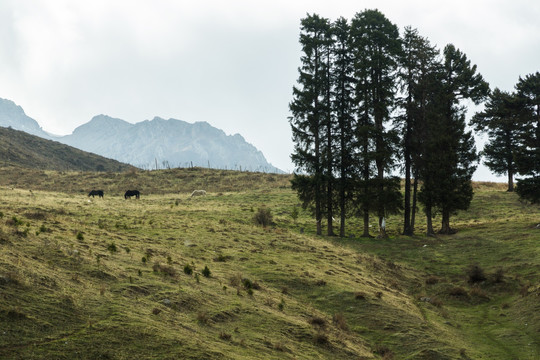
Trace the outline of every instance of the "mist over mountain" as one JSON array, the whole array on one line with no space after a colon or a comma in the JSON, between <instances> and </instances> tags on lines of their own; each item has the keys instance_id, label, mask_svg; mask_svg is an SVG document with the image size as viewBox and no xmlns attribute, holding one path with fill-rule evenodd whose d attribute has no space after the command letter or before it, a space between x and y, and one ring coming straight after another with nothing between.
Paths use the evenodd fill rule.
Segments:
<instances>
[{"instance_id":1,"label":"mist over mountain","mask_svg":"<svg viewBox=\"0 0 540 360\"><path fill-rule=\"evenodd\" d=\"M44 131L35 120L27 116L21 107L9 100L0 100L0 125L23 131L48 139L52 139L73 147L145 169L199 166L205 167L281 173L282 171L268 163L263 154L238 134L229 135L205 122L190 123L175 119L164 119L157 117L134 124L104 115L95 116L91 121L76 128L71 135L61 136L53 136Z\"/></svg>"}]
</instances>

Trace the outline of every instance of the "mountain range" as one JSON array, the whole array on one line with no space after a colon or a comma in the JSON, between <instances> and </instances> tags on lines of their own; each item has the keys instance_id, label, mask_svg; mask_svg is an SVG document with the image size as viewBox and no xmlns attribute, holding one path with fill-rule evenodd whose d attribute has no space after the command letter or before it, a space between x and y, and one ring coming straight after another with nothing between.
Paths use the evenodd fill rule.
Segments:
<instances>
[{"instance_id":1,"label":"mountain range","mask_svg":"<svg viewBox=\"0 0 540 360\"><path fill-rule=\"evenodd\" d=\"M226 135L225 132L205 122L190 123L175 119L164 119L157 117L134 124L105 115L94 116L89 122L78 127L68 136L55 136L43 130L37 121L27 116L22 108L10 100L0 99L0 126L8 127L47 139L56 141L92 153L145 169L198 166L203 167L282 173L282 171L268 163L263 154L240 135Z\"/></svg>"}]
</instances>

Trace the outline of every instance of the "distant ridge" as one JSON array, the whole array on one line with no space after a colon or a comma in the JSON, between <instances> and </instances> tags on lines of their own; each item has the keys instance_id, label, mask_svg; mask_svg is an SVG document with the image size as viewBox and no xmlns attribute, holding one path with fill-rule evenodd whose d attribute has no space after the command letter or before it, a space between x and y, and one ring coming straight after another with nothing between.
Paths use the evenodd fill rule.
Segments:
<instances>
[{"instance_id":1,"label":"distant ridge","mask_svg":"<svg viewBox=\"0 0 540 360\"><path fill-rule=\"evenodd\" d=\"M49 140L10 128L0 127L0 166L18 166L29 168L47 170L57 170L62 171L66 170L89 171L125 171L133 167L132 166L94 154L89 153L55 141Z\"/></svg>"},{"instance_id":2,"label":"distant ridge","mask_svg":"<svg viewBox=\"0 0 540 360\"><path fill-rule=\"evenodd\" d=\"M76 128L72 134L63 137L58 141L92 152L146 169L174 167L188 167L193 166L226 169L234 169L278 173L284 173L267 162L263 154L247 141L240 134L229 135L205 122L190 123L175 119L163 119L159 117L134 124L104 115L97 115L89 122Z\"/></svg>"},{"instance_id":3,"label":"distant ridge","mask_svg":"<svg viewBox=\"0 0 540 360\"><path fill-rule=\"evenodd\" d=\"M35 120L27 116L22 108L10 100L0 99L0 126L11 127L43 138L57 141L85 151L145 169L184 167L207 167L219 169L242 170L275 173L284 173L269 163L261 152L239 134L230 135L206 122L190 123L175 119L164 119L157 117L134 124L105 115L94 116L89 122L77 127L71 135L55 136L45 132Z\"/></svg>"}]
</instances>

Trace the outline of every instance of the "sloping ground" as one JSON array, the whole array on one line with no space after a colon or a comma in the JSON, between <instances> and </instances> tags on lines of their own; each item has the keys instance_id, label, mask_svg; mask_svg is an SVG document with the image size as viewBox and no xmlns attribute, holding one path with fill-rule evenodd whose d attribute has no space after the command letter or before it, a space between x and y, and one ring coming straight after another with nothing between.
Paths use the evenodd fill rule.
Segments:
<instances>
[{"instance_id":1,"label":"sloping ground","mask_svg":"<svg viewBox=\"0 0 540 360\"><path fill-rule=\"evenodd\" d=\"M64 192L50 192L32 187L0 188L0 332L0 358L117 359L135 358L326 359L376 358L395 359L537 359L539 352L539 232L532 226L540 211L518 202L512 194L490 190L479 191L470 213L458 216L456 226L460 232L455 236L432 239L394 236L390 240L313 237L313 224L308 214L301 211L298 220L290 215L298 200L285 185L289 178L272 175L196 170L136 173L140 185L154 190L137 200L125 200L119 196L91 199L77 190L97 180L94 173L79 173L71 179L78 182ZM252 219L262 205L272 210L274 225L266 228L255 225ZM488 280L475 284L468 283L467 268L473 261L485 270ZM207 178L206 197L188 197L203 176ZM44 183L56 187L68 175L49 172ZM494 275L500 266L503 273L496 282ZM156 185L158 179L174 191ZM360 228L353 220L349 228Z\"/></svg>"},{"instance_id":2,"label":"sloping ground","mask_svg":"<svg viewBox=\"0 0 540 360\"><path fill-rule=\"evenodd\" d=\"M0 159L2 159L0 166L6 166L13 165L33 169L56 170L62 171L69 170L94 171L124 171L133 167L128 165L71 147L54 141L48 140L16 130L4 127L0 127Z\"/></svg>"}]
</instances>

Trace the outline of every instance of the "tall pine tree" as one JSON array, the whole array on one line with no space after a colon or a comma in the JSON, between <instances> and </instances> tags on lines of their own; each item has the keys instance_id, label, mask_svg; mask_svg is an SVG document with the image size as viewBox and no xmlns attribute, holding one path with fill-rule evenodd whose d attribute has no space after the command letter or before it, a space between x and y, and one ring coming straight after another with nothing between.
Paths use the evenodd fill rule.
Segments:
<instances>
[{"instance_id":1,"label":"tall pine tree","mask_svg":"<svg viewBox=\"0 0 540 360\"><path fill-rule=\"evenodd\" d=\"M416 197L418 182L418 170L419 156L422 140L422 127L425 120L427 103L428 99L427 94L429 90L429 79L436 66L438 51L432 47L427 39L420 36L416 30L406 26L402 40L403 50L400 59L400 88L402 95L400 102L403 112L396 119L397 126L402 136L401 142L403 169L405 174L404 199L404 235L413 235L416 209ZM413 175L414 179L414 184L410 183Z\"/></svg>"},{"instance_id":2,"label":"tall pine tree","mask_svg":"<svg viewBox=\"0 0 540 360\"><path fill-rule=\"evenodd\" d=\"M450 226L450 216L458 210L464 210L468 208L473 195L471 179L476 167L477 156L473 137L471 132L466 131L465 114L465 108L461 103L464 99L468 99L478 104L486 97L489 91L489 87L480 74L476 74L476 65L471 65L465 54L450 44L446 46L443 52L443 61L439 70L435 75L432 91L432 99L430 103L430 112L426 122L426 132L423 139L425 143L422 150L423 162L421 172L423 184L421 198L425 205L428 224L428 234L434 230L430 229L431 219L431 211L434 207L442 213L442 220L440 233L449 234L455 232Z\"/></svg>"},{"instance_id":3,"label":"tall pine tree","mask_svg":"<svg viewBox=\"0 0 540 360\"><path fill-rule=\"evenodd\" d=\"M516 192L517 192L521 198L536 203L540 203L540 71L533 74L529 74L524 78L520 78L516 86L518 96L524 103L524 107L523 126L519 136L519 149L516 155L516 161L519 173L527 177L518 181Z\"/></svg>"},{"instance_id":4,"label":"tall pine tree","mask_svg":"<svg viewBox=\"0 0 540 360\"><path fill-rule=\"evenodd\" d=\"M500 175L505 174L508 176L508 191L511 192L515 189L513 179L517 171L517 167L514 159L516 155L519 145L518 138L521 127L523 102L519 99L515 93L510 93L502 91L496 88L490 95L485 107L484 111L477 113L473 118L471 122L476 131L488 133L488 142L481 153L485 158L484 162L487 167L496 174Z\"/></svg>"},{"instance_id":5,"label":"tall pine tree","mask_svg":"<svg viewBox=\"0 0 540 360\"><path fill-rule=\"evenodd\" d=\"M324 144L324 132L328 114L328 68L328 52L330 28L329 20L315 14L309 15L301 21L300 42L302 46L303 55L301 59L302 65L299 69L298 87L293 87L293 100L289 106L292 115L289 119L292 131L294 144L294 152L290 157L301 174L294 174L292 186L297 192L305 207L311 206L315 216L318 236L322 234L322 222L325 181L324 177L325 165L322 159Z\"/></svg>"},{"instance_id":6,"label":"tall pine tree","mask_svg":"<svg viewBox=\"0 0 540 360\"><path fill-rule=\"evenodd\" d=\"M384 127L389 120L394 105L398 59L401 49L398 27L392 23L378 10L366 10L355 15L351 25L351 36L355 70L354 75L357 83L355 95L358 112L358 134L360 141L362 162L361 175L361 207L364 217L364 236L369 236L367 224L369 220L368 215L370 208L374 207L379 220L380 237L386 237L384 222L386 214L398 211L401 205L401 196L399 190L399 178L386 175L394 167L397 139L397 133ZM372 176L371 160L373 160L376 173Z\"/></svg>"},{"instance_id":7,"label":"tall pine tree","mask_svg":"<svg viewBox=\"0 0 540 360\"><path fill-rule=\"evenodd\" d=\"M350 27L346 19L341 17L333 23L334 42L332 74L333 91L332 102L332 110L333 116L336 120L336 136L337 140L336 151L339 155L336 160L336 171L339 175L339 180L337 184L338 206L340 214L340 224L339 237L345 237L345 228L347 208L352 196L354 179L356 175L354 163L355 151L355 142L354 131L355 127L354 106L354 94L353 61L350 49Z\"/></svg>"}]
</instances>

